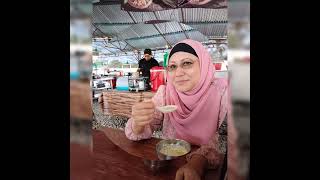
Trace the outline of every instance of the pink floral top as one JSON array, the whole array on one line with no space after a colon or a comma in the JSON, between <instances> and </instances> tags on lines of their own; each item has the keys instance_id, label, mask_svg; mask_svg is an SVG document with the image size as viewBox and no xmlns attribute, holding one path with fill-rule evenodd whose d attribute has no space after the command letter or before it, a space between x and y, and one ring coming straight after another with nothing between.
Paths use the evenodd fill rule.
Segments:
<instances>
[{"instance_id":1,"label":"pink floral top","mask_svg":"<svg viewBox=\"0 0 320 180\"><path fill-rule=\"evenodd\" d=\"M197 154L202 155L207 158L209 166L206 168L214 169L220 166L223 160L224 154L226 153L227 139L226 133L227 129L227 122L226 117L228 109L227 103L227 92L226 87L220 87L219 92L221 92L222 99L221 100L219 116L219 126L218 130L209 142L208 144L202 146L195 151L187 155L187 160L190 160L192 155ZM155 111L152 123L148 126L145 126L144 132L138 135L134 135L132 128L133 121L131 117L127 123L125 129L125 133L128 139L136 141L151 138L154 131L161 128L162 124L162 133L164 139L175 138L175 129L171 124L170 120L164 118L164 114L157 110ZM165 86L163 85L159 87L157 92L152 99L153 103L157 106L161 106L165 105Z\"/></svg>"}]
</instances>

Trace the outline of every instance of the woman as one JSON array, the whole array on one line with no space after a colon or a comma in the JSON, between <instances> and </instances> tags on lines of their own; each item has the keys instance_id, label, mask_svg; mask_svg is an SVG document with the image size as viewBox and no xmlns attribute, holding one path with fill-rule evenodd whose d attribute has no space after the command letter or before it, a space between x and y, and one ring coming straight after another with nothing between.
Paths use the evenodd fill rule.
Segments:
<instances>
[{"instance_id":1,"label":"woman","mask_svg":"<svg viewBox=\"0 0 320 180\"><path fill-rule=\"evenodd\" d=\"M208 52L200 42L188 39L182 41L174 46L169 54L168 71L167 78L168 82L166 86L160 86L157 92L150 102L142 102L135 104L132 108L132 116L128 121L125 128L125 132L127 137L132 140L138 140L150 138L154 130L162 126L162 130L164 138L176 138L183 139L193 144L201 146L198 150L186 156L188 163L179 169L176 174L176 179L200 179L206 168L216 168L221 165L226 149L227 114L228 110L227 81L223 79L218 79L214 77L214 67L210 56ZM155 106L174 105L178 107L176 111L164 114L157 110Z\"/></svg>"}]
</instances>

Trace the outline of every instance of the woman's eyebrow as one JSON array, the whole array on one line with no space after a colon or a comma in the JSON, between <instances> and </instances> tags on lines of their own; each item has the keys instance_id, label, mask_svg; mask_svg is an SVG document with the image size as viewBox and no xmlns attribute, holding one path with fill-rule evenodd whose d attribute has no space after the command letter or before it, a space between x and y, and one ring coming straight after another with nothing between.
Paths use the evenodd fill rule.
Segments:
<instances>
[{"instance_id":1,"label":"woman's eyebrow","mask_svg":"<svg viewBox=\"0 0 320 180\"><path fill-rule=\"evenodd\" d=\"M194 60L189 58L185 58L180 61L185 61L189 60L192 61L196 61Z\"/></svg>"},{"instance_id":2,"label":"woman's eyebrow","mask_svg":"<svg viewBox=\"0 0 320 180\"><path fill-rule=\"evenodd\" d=\"M193 62L196 61L189 58L183 58L185 59L178 60L182 62L189 60ZM170 64L176 64L176 61L170 61L169 65Z\"/></svg>"}]
</instances>

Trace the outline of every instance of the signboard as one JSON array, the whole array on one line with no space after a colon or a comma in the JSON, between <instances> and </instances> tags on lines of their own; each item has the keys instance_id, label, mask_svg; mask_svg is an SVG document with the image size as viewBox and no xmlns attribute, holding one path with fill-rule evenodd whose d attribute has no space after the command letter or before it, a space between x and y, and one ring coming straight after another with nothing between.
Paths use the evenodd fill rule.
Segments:
<instances>
[{"instance_id":1,"label":"signboard","mask_svg":"<svg viewBox=\"0 0 320 180\"><path fill-rule=\"evenodd\" d=\"M121 6L122 10L131 11L157 11L170 9L181 8L209 8L214 9L227 8L227 0L121 0Z\"/></svg>"}]
</instances>

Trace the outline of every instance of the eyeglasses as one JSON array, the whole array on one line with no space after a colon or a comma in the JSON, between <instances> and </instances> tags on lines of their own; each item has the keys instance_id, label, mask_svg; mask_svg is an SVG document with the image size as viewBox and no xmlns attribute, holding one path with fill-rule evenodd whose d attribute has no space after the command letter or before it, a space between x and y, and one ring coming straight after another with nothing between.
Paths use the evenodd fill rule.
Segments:
<instances>
[{"instance_id":1,"label":"eyeglasses","mask_svg":"<svg viewBox=\"0 0 320 180\"><path fill-rule=\"evenodd\" d=\"M186 59L188 60L184 60L182 63L178 64L180 65L172 64L167 67L167 71L169 72L173 72L177 70L178 66L179 67L185 70L186 69L191 69L194 65L194 64L197 62L192 60Z\"/></svg>"}]
</instances>

